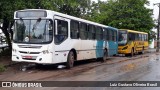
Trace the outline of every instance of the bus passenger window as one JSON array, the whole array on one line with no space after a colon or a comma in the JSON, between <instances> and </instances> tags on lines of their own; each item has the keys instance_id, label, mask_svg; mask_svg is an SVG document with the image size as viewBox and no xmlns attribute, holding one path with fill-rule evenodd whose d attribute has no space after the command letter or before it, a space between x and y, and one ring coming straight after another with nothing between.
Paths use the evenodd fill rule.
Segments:
<instances>
[{"instance_id":1,"label":"bus passenger window","mask_svg":"<svg viewBox=\"0 0 160 90\"><path fill-rule=\"evenodd\" d=\"M106 40L108 40L108 33L107 29L104 29L103 35L103 39Z\"/></svg>"},{"instance_id":2,"label":"bus passenger window","mask_svg":"<svg viewBox=\"0 0 160 90\"><path fill-rule=\"evenodd\" d=\"M103 38L103 29L101 27L97 27L96 32L96 39L98 40L102 40Z\"/></svg>"},{"instance_id":3,"label":"bus passenger window","mask_svg":"<svg viewBox=\"0 0 160 90\"><path fill-rule=\"evenodd\" d=\"M71 32L70 33L72 39L78 39L79 37L79 22L73 21L71 21L70 28Z\"/></svg>"},{"instance_id":4,"label":"bus passenger window","mask_svg":"<svg viewBox=\"0 0 160 90\"><path fill-rule=\"evenodd\" d=\"M109 29L109 41L111 41L113 40L112 37L113 32L112 34L113 31Z\"/></svg>"},{"instance_id":5,"label":"bus passenger window","mask_svg":"<svg viewBox=\"0 0 160 90\"><path fill-rule=\"evenodd\" d=\"M117 37L117 32L115 30L114 32L114 41L117 41L116 35Z\"/></svg>"},{"instance_id":6,"label":"bus passenger window","mask_svg":"<svg viewBox=\"0 0 160 90\"><path fill-rule=\"evenodd\" d=\"M91 40L95 40L96 36L96 31L94 30L96 30L95 26L91 25L89 25L88 36L89 39Z\"/></svg>"},{"instance_id":7,"label":"bus passenger window","mask_svg":"<svg viewBox=\"0 0 160 90\"><path fill-rule=\"evenodd\" d=\"M57 27L54 28L57 28L57 35L55 35L55 43L59 44L65 40L66 38L67 40L68 34L68 22L60 20L57 20Z\"/></svg>"},{"instance_id":8,"label":"bus passenger window","mask_svg":"<svg viewBox=\"0 0 160 90\"><path fill-rule=\"evenodd\" d=\"M86 40L88 36L87 26L88 25L84 23L80 23L80 37L82 40Z\"/></svg>"}]
</instances>

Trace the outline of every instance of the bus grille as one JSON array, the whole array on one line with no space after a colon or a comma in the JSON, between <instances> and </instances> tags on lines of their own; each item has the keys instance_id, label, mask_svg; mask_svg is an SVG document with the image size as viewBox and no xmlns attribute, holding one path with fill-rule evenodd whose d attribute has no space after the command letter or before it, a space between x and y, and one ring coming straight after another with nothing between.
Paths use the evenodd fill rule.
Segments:
<instances>
[{"instance_id":1,"label":"bus grille","mask_svg":"<svg viewBox=\"0 0 160 90\"><path fill-rule=\"evenodd\" d=\"M19 51L20 53L29 54L39 54L41 52L29 52L23 51Z\"/></svg>"},{"instance_id":2,"label":"bus grille","mask_svg":"<svg viewBox=\"0 0 160 90\"><path fill-rule=\"evenodd\" d=\"M37 46L25 45L18 45L18 47L23 48L37 48L38 49L42 47L43 46Z\"/></svg>"}]
</instances>

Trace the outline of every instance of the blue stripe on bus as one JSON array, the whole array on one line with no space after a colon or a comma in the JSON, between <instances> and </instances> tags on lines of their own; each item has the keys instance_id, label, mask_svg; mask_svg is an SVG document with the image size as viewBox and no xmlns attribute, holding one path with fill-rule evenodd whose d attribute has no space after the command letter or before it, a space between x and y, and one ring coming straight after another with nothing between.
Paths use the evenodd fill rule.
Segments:
<instances>
[{"instance_id":1,"label":"blue stripe on bus","mask_svg":"<svg viewBox=\"0 0 160 90\"><path fill-rule=\"evenodd\" d=\"M118 53L117 52L118 47L117 42L111 41L108 42L109 46L109 49L108 53L109 51L109 56L111 56Z\"/></svg>"},{"instance_id":2,"label":"blue stripe on bus","mask_svg":"<svg viewBox=\"0 0 160 90\"><path fill-rule=\"evenodd\" d=\"M118 45L117 42L112 41L108 41L108 55L110 56L114 56L112 55L117 54ZM107 44L107 42L103 41L97 41L96 46L96 58L104 57L103 56L103 52L104 54L103 47L104 42L106 46Z\"/></svg>"},{"instance_id":3,"label":"blue stripe on bus","mask_svg":"<svg viewBox=\"0 0 160 90\"><path fill-rule=\"evenodd\" d=\"M97 58L102 57L103 57L103 45L104 41L97 41L96 48L96 56Z\"/></svg>"}]
</instances>

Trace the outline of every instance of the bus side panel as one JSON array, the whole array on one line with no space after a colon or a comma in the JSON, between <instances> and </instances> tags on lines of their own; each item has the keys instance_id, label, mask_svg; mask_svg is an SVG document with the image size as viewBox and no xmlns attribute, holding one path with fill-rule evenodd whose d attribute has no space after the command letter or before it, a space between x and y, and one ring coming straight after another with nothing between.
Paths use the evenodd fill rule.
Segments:
<instances>
[{"instance_id":1,"label":"bus side panel","mask_svg":"<svg viewBox=\"0 0 160 90\"><path fill-rule=\"evenodd\" d=\"M149 45L148 46L148 41L144 41L144 49L147 50Z\"/></svg>"},{"instance_id":2,"label":"bus side panel","mask_svg":"<svg viewBox=\"0 0 160 90\"><path fill-rule=\"evenodd\" d=\"M104 41L100 40L102 41L97 41L96 46L96 58L104 57L103 56L103 55L104 49L103 51L104 47L103 49Z\"/></svg>"},{"instance_id":3,"label":"bus side panel","mask_svg":"<svg viewBox=\"0 0 160 90\"><path fill-rule=\"evenodd\" d=\"M108 51L109 49L108 53L110 57L111 56L115 54L117 54L118 46L117 42L111 41L108 42L109 46L109 47Z\"/></svg>"},{"instance_id":4,"label":"bus side panel","mask_svg":"<svg viewBox=\"0 0 160 90\"><path fill-rule=\"evenodd\" d=\"M55 45L55 60L56 60L60 62L66 62L67 61L68 53L69 53L71 49L75 49L78 57L79 52L78 54L78 50L80 50L81 41L80 40L68 39L66 40L60 44L59 45Z\"/></svg>"},{"instance_id":5,"label":"bus side panel","mask_svg":"<svg viewBox=\"0 0 160 90\"><path fill-rule=\"evenodd\" d=\"M94 45L95 41L93 40L81 40L81 47L79 51L79 54L77 56L77 60L84 60L88 59L95 58L95 49Z\"/></svg>"}]
</instances>

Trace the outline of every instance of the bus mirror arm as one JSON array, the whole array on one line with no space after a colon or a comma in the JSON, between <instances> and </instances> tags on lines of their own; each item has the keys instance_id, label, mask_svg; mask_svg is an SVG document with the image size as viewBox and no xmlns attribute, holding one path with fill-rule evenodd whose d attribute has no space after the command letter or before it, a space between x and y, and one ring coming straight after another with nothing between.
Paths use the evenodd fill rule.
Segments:
<instances>
[{"instance_id":1,"label":"bus mirror arm","mask_svg":"<svg viewBox=\"0 0 160 90\"><path fill-rule=\"evenodd\" d=\"M57 20L55 20L55 35L59 34L58 33L57 28Z\"/></svg>"}]
</instances>

